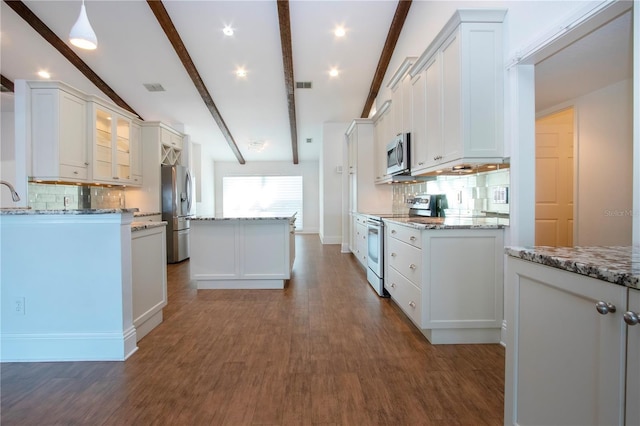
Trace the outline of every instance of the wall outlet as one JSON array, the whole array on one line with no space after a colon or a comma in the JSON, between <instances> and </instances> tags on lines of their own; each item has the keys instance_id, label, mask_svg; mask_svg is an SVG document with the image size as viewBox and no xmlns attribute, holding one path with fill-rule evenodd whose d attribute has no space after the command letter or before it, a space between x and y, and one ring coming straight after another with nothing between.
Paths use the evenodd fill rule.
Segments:
<instances>
[{"instance_id":1,"label":"wall outlet","mask_svg":"<svg viewBox=\"0 0 640 426\"><path fill-rule=\"evenodd\" d=\"M16 297L14 301L14 311L16 315L25 315L25 297Z\"/></svg>"},{"instance_id":2,"label":"wall outlet","mask_svg":"<svg viewBox=\"0 0 640 426\"><path fill-rule=\"evenodd\" d=\"M64 207L68 207L69 206L71 201L71 197L69 196L64 196Z\"/></svg>"}]
</instances>

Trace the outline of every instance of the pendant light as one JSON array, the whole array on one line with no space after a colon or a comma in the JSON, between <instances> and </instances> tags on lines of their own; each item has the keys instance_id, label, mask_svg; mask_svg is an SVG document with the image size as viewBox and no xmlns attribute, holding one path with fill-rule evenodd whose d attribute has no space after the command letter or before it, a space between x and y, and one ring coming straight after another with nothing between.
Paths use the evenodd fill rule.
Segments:
<instances>
[{"instance_id":1,"label":"pendant light","mask_svg":"<svg viewBox=\"0 0 640 426\"><path fill-rule=\"evenodd\" d=\"M88 50L94 50L97 46L97 37L90 24L87 16L84 1L82 0L82 4L80 14L76 22L72 28L69 35L70 43L80 48Z\"/></svg>"}]
</instances>

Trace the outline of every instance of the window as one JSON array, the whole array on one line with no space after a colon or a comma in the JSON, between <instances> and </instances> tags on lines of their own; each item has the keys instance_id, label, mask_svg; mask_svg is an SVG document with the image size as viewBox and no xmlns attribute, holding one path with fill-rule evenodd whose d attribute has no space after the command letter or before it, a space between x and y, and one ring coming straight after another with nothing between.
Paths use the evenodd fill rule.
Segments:
<instances>
[{"instance_id":1,"label":"window","mask_svg":"<svg viewBox=\"0 0 640 426\"><path fill-rule=\"evenodd\" d=\"M271 216L280 217L289 216L296 213L296 228L303 229L303 187L302 176L246 176L242 177L235 176L231 177L223 177L223 217L267 217Z\"/></svg>"}]
</instances>

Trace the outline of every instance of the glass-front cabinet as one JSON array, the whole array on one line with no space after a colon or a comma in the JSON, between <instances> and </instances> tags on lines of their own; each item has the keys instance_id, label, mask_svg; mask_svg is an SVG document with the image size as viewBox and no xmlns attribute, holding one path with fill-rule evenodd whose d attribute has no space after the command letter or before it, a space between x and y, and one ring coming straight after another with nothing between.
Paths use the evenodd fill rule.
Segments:
<instances>
[{"instance_id":1,"label":"glass-front cabinet","mask_svg":"<svg viewBox=\"0 0 640 426\"><path fill-rule=\"evenodd\" d=\"M126 184L132 181L131 172L131 148L130 144L131 132L131 119L99 104L93 103L94 136L93 181L117 184Z\"/></svg>"}]
</instances>

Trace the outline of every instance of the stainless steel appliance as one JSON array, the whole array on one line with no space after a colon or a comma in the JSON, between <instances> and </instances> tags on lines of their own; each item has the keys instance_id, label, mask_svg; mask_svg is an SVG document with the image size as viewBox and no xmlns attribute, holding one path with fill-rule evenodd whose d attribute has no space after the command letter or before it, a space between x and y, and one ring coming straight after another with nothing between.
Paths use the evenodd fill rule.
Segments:
<instances>
[{"instance_id":1,"label":"stainless steel appliance","mask_svg":"<svg viewBox=\"0 0 640 426\"><path fill-rule=\"evenodd\" d=\"M368 243L367 264L367 280L379 296L384 297L390 296L384 288L384 264L383 260L384 254L384 224L380 217L373 216L369 216L367 222Z\"/></svg>"},{"instance_id":2,"label":"stainless steel appliance","mask_svg":"<svg viewBox=\"0 0 640 426\"><path fill-rule=\"evenodd\" d=\"M438 217L445 217L445 211L448 207L448 204L446 194L423 194L421 195L417 195L413 198L406 201L409 208L409 216Z\"/></svg>"},{"instance_id":3,"label":"stainless steel appliance","mask_svg":"<svg viewBox=\"0 0 640 426\"><path fill-rule=\"evenodd\" d=\"M390 175L409 174L410 170L410 133L400 133L391 142L387 144L386 150L387 162L387 174Z\"/></svg>"},{"instance_id":4,"label":"stainless steel appliance","mask_svg":"<svg viewBox=\"0 0 640 426\"><path fill-rule=\"evenodd\" d=\"M166 231L167 241L167 263L176 263L189 258L189 241L190 223L189 219L191 210L192 200L192 183L189 171L186 167L178 165L161 165L162 204L162 219L168 223Z\"/></svg>"}]
</instances>

